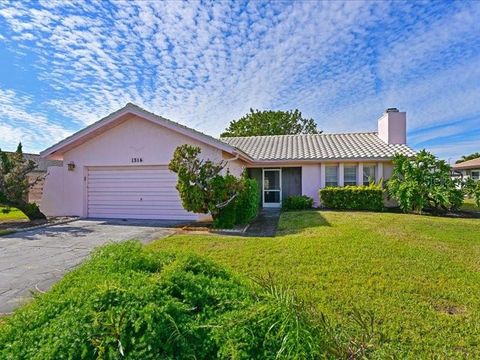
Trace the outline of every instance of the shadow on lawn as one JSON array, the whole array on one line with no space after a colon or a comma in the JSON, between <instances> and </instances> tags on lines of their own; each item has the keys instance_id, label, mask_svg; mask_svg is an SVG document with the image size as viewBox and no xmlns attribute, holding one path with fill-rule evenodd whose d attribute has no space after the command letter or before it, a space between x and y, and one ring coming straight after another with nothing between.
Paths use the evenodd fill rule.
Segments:
<instances>
[{"instance_id":1,"label":"shadow on lawn","mask_svg":"<svg viewBox=\"0 0 480 360\"><path fill-rule=\"evenodd\" d=\"M331 225L325 218L319 210L306 210L302 211L282 212L282 220L278 229L278 235L286 235L298 233L310 228L324 227L322 226L330 227Z\"/></svg>"}]
</instances>

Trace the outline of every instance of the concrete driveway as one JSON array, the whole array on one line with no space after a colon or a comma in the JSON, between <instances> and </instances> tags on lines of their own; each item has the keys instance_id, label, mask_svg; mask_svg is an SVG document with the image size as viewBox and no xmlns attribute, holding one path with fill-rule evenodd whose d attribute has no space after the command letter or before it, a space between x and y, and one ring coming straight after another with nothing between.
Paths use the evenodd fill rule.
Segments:
<instances>
[{"instance_id":1,"label":"concrete driveway","mask_svg":"<svg viewBox=\"0 0 480 360\"><path fill-rule=\"evenodd\" d=\"M64 274L84 260L88 256L92 249L108 242L117 242L130 239L136 239L145 243L175 233L174 227L179 225L179 222L168 221L106 220L78 220L62 225L56 225L40 229L21 232L0 238L0 313L9 313L26 299L31 296L31 292L44 291L61 278Z\"/></svg>"}]
</instances>

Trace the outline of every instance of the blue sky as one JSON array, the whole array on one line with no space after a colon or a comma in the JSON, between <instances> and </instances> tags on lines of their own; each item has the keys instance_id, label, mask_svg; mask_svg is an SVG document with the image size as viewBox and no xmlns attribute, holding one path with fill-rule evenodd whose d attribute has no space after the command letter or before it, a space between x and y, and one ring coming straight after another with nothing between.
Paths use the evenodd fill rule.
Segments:
<instances>
[{"instance_id":1,"label":"blue sky","mask_svg":"<svg viewBox=\"0 0 480 360\"><path fill-rule=\"evenodd\" d=\"M250 107L262 109L300 109L305 116L314 118L324 132L376 131L376 121L386 107L396 107L407 112L409 144L416 149L427 148L446 160L480 150L480 1L438 2L319 2L311 1L299 2L125 2L53 1L36 2L0 1L0 148L10 150L21 140L26 151L37 152L132 101L158 114L213 135L218 135L230 121L245 114Z\"/></svg>"}]
</instances>

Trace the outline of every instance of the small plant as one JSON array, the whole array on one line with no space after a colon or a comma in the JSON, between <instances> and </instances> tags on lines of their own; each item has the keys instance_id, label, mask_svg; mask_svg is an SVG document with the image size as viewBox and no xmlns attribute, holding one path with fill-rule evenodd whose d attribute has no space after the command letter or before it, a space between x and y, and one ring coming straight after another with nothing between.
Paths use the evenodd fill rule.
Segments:
<instances>
[{"instance_id":1,"label":"small plant","mask_svg":"<svg viewBox=\"0 0 480 360\"><path fill-rule=\"evenodd\" d=\"M327 208L345 210L359 210L382 211L384 207L383 198L383 189L378 185L372 184L365 186L356 186L334 187L328 187L321 189L319 193L322 205Z\"/></svg>"},{"instance_id":2,"label":"small plant","mask_svg":"<svg viewBox=\"0 0 480 360\"><path fill-rule=\"evenodd\" d=\"M294 195L288 197L284 200L282 205L282 209L286 211L301 210L307 210L313 208L313 204L314 202L313 198L309 197L305 195Z\"/></svg>"}]
</instances>

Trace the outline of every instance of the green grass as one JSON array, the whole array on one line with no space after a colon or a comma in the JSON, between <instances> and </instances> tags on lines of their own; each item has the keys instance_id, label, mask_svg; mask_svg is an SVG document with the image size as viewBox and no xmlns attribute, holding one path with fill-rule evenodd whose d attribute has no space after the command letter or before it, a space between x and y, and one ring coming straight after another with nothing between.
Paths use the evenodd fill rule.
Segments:
<instances>
[{"instance_id":1,"label":"green grass","mask_svg":"<svg viewBox=\"0 0 480 360\"><path fill-rule=\"evenodd\" d=\"M463 204L461 208L462 210L471 211L480 211L480 208L476 206L474 199L465 199Z\"/></svg>"},{"instance_id":2,"label":"green grass","mask_svg":"<svg viewBox=\"0 0 480 360\"><path fill-rule=\"evenodd\" d=\"M480 358L480 221L476 219L457 219L403 214L356 212L327 212L309 211L283 213L280 221L278 237L272 238L256 238L224 237L216 235L176 235L148 245L154 250L183 250L205 255L233 270L254 278L273 274L279 281L289 283L299 296L338 322L347 324L351 314L356 309L373 312L376 320L376 331L383 336L377 343L373 358L409 358L413 359L436 358Z\"/></svg>"},{"instance_id":3,"label":"green grass","mask_svg":"<svg viewBox=\"0 0 480 360\"><path fill-rule=\"evenodd\" d=\"M3 222L7 222L23 220L28 220L27 216L22 212L19 210L15 208L11 208L9 213L4 213L3 210L6 207L0 206L0 223Z\"/></svg>"}]
</instances>

